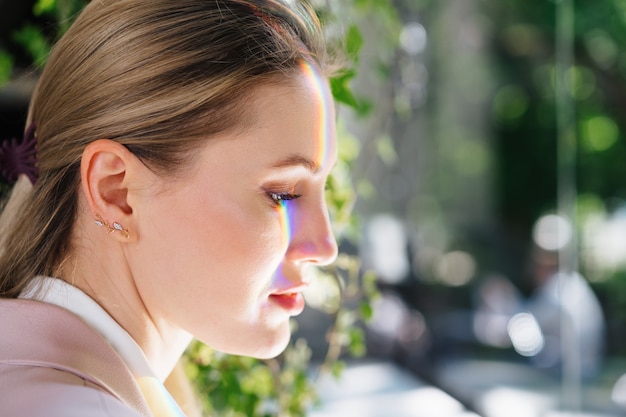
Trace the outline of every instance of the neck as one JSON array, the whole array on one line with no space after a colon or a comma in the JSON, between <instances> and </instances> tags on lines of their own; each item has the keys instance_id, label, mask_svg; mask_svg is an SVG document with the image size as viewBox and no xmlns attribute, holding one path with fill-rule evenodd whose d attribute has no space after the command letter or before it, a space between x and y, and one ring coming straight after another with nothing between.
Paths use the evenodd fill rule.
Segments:
<instances>
[{"instance_id":1,"label":"neck","mask_svg":"<svg viewBox=\"0 0 626 417\"><path fill-rule=\"evenodd\" d=\"M178 327L173 326L164 319L155 318L151 316L134 282L132 274L125 261L125 257L119 245L111 239L107 241L99 241L98 236L92 236L81 241L97 245L101 243L109 246L96 251L86 247L78 248L69 260L59 270L57 276L83 291L95 301L132 337L142 350L156 376L162 381L169 375L192 339L191 335ZM93 255L97 253L107 253L106 259Z\"/></svg>"}]
</instances>

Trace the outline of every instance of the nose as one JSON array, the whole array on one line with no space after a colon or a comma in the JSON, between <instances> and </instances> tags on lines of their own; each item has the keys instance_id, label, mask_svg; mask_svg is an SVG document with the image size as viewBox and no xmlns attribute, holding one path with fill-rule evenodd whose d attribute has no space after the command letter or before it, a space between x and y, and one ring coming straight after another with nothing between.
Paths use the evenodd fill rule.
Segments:
<instances>
[{"instance_id":1,"label":"nose","mask_svg":"<svg viewBox=\"0 0 626 417\"><path fill-rule=\"evenodd\" d=\"M300 263L310 263L322 266L330 264L335 260L338 254L338 248L336 240L333 234L326 204L322 203L317 207L310 210L298 213L297 218L292 219L293 232L286 256L289 260Z\"/></svg>"}]
</instances>

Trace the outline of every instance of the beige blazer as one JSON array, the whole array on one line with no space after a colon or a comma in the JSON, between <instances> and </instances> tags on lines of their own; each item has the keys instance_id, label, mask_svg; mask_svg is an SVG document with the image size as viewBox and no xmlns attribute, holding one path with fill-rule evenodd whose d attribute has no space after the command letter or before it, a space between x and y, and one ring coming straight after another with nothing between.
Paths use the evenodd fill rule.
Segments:
<instances>
[{"instance_id":1,"label":"beige blazer","mask_svg":"<svg viewBox=\"0 0 626 417\"><path fill-rule=\"evenodd\" d=\"M72 313L62 308L42 302L28 300L0 299L0 416L5 417L152 417L149 409L132 375L122 360L109 344L94 330Z\"/></svg>"}]
</instances>

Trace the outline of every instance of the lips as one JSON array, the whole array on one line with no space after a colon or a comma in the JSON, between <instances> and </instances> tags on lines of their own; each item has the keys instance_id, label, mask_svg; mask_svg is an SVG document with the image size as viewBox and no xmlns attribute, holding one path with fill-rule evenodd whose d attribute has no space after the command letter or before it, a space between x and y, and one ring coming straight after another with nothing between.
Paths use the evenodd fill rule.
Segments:
<instances>
[{"instance_id":1,"label":"lips","mask_svg":"<svg viewBox=\"0 0 626 417\"><path fill-rule=\"evenodd\" d=\"M305 306L305 301L301 292L305 289L307 285L303 283L302 285L295 286L293 287L275 291L269 295L269 299L276 305L283 309L293 316L300 314L303 310Z\"/></svg>"},{"instance_id":2,"label":"lips","mask_svg":"<svg viewBox=\"0 0 626 417\"><path fill-rule=\"evenodd\" d=\"M274 303L283 309L287 311L290 315L294 316L299 314L304 310L305 304L304 297L299 293L287 293L283 294L274 294L270 295L269 299Z\"/></svg>"}]
</instances>

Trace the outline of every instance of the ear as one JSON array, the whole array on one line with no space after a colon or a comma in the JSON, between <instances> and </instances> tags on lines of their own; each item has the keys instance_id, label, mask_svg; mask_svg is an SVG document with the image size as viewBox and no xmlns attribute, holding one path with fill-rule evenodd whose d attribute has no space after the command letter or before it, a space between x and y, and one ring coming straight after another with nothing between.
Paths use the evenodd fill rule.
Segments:
<instances>
[{"instance_id":1,"label":"ear","mask_svg":"<svg viewBox=\"0 0 626 417\"><path fill-rule=\"evenodd\" d=\"M139 160L126 147L114 141L106 139L100 139L89 144L83 152L81 162L81 187L85 198L94 220L99 220L101 225L114 236L119 239L126 241L132 236L132 220L133 208L129 203L128 192L132 177L137 174ZM116 229L121 226L124 230Z\"/></svg>"}]
</instances>

